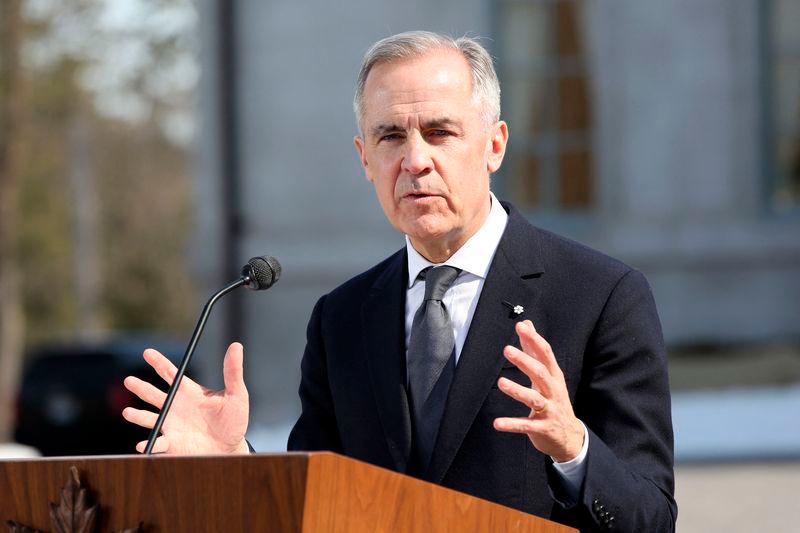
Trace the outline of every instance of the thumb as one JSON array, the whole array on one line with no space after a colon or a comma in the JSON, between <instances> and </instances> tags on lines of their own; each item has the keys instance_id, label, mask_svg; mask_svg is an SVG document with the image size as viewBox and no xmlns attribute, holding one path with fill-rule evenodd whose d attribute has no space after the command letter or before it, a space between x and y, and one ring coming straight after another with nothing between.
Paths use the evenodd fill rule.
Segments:
<instances>
[{"instance_id":1,"label":"thumb","mask_svg":"<svg viewBox=\"0 0 800 533\"><path fill-rule=\"evenodd\" d=\"M244 350L242 344L235 342L229 346L224 358L223 369L225 392L226 395L247 395L247 390L244 382L243 359L243 354Z\"/></svg>"}]
</instances>

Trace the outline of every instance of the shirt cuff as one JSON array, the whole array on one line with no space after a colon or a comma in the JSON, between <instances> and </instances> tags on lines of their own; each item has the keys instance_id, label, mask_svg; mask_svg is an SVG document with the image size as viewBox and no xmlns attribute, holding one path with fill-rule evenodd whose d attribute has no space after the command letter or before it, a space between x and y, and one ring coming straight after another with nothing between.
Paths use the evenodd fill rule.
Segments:
<instances>
[{"instance_id":1,"label":"shirt cuff","mask_svg":"<svg viewBox=\"0 0 800 533\"><path fill-rule=\"evenodd\" d=\"M554 459L553 466L564 481L564 487L568 491L571 501L577 501L579 497L580 489L583 483L586 471L586 459L588 452L588 448L589 434L585 424L581 421L584 431L584 436L583 445L580 452L574 459L564 462L558 463Z\"/></svg>"}]
</instances>

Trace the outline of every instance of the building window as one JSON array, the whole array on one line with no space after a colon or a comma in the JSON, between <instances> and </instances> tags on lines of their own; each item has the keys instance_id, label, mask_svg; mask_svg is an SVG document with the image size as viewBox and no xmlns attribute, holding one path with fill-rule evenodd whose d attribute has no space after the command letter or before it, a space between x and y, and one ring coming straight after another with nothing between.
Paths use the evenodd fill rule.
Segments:
<instances>
[{"instance_id":1,"label":"building window","mask_svg":"<svg viewBox=\"0 0 800 533\"><path fill-rule=\"evenodd\" d=\"M800 3L795 0L771 0L764 3L763 17L764 21L766 54L765 61L766 71L765 82L766 122L768 126L766 134L766 155L768 172L771 176L770 199L772 206L779 211L786 211L800 208L800 30Z\"/></svg>"},{"instance_id":2,"label":"building window","mask_svg":"<svg viewBox=\"0 0 800 533\"><path fill-rule=\"evenodd\" d=\"M592 114L585 39L584 2L580 0L497 0L496 54L503 90L504 117L509 123L511 135L503 176L504 191L524 207L560 211L583 211L593 207L595 199L595 189L591 140Z\"/></svg>"}]
</instances>

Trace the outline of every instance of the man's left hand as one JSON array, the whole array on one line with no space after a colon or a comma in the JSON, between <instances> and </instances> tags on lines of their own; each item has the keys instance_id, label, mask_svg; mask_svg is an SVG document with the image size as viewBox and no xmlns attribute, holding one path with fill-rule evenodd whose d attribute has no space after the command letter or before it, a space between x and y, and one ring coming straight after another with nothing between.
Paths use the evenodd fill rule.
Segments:
<instances>
[{"instance_id":1,"label":"man's left hand","mask_svg":"<svg viewBox=\"0 0 800 533\"><path fill-rule=\"evenodd\" d=\"M558 365L550 345L542 336L537 333L531 321L527 320L516 324L516 332L519 337L522 350L512 346L505 346L504 356L530 378L531 384L529 388L502 377L497 381L501 391L530 408L530 414L526 417L513 418L509 417L495 419L494 428L500 431L526 434L537 449L560 463L572 460L578 456L582 448L585 435L584 425L575 417L563 373Z\"/></svg>"}]
</instances>

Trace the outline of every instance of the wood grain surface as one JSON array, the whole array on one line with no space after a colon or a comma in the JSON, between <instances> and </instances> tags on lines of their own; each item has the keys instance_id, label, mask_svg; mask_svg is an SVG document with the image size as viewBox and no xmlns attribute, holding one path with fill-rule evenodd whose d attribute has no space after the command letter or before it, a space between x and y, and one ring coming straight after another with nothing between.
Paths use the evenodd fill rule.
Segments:
<instances>
[{"instance_id":1,"label":"wood grain surface","mask_svg":"<svg viewBox=\"0 0 800 533\"><path fill-rule=\"evenodd\" d=\"M0 525L9 520L47 531L51 530L48 502L58 502L60 491L68 479L70 465L78 468L83 485L89 487L94 502L100 504L99 530L104 532L133 527L144 521L145 531L163 532L244 531L300 532L302 516L307 460L306 454L287 454L278 456L160 457L62 458L0 462Z\"/></svg>"},{"instance_id":2,"label":"wood grain surface","mask_svg":"<svg viewBox=\"0 0 800 533\"><path fill-rule=\"evenodd\" d=\"M336 454L316 453L310 457L306 498L306 516L302 533L330 532L334 533L403 532L436 533L464 532L577 533L574 529L452 490L353 460L345 460Z\"/></svg>"},{"instance_id":3,"label":"wood grain surface","mask_svg":"<svg viewBox=\"0 0 800 533\"><path fill-rule=\"evenodd\" d=\"M575 530L479 499L331 453L292 453L240 456L169 457L157 456L74 457L0 462L0 526L8 520L50 532L49 502L58 502L61 489L68 482L70 466L77 467L83 485L89 488L93 503L99 503L98 530L104 532L136 527L142 522L146 532L216 532L259 531L283 533L440 532L494 532L567 533Z\"/></svg>"}]
</instances>

